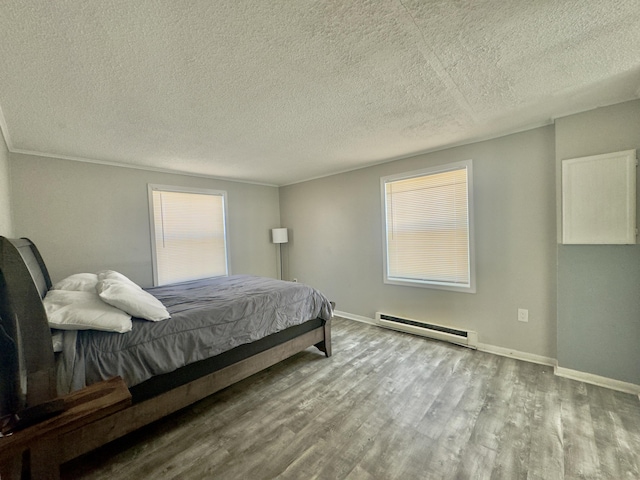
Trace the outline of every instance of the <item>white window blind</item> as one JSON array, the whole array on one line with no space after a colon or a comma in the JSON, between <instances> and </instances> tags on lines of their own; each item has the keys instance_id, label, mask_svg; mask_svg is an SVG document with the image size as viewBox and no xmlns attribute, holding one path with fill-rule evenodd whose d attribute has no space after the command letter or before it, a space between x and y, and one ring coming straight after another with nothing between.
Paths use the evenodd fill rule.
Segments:
<instances>
[{"instance_id":1,"label":"white window blind","mask_svg":"<svg viewBox=\"0 0 640 480\"><path fill-rule=\"evenodd\" d=\"M470 175L471 161L457 163L444 168L430 169L382 178L385 213L385 237L386 251L385 282L388 283L451 289L470 292L475 291L472 263L470 192Z\"/></svg>"},{"instance_id":2,"label":"white window blind","mask_svg":"<svg viewBox=\"0 0 640 480\"><path fill-rule=\"evenodd\" d=\"M225 192L204 190L189 190L157 185L149 185L154 258L154 284L159 285L228 274L225 217Z\"/></svg>"}]
</instances>

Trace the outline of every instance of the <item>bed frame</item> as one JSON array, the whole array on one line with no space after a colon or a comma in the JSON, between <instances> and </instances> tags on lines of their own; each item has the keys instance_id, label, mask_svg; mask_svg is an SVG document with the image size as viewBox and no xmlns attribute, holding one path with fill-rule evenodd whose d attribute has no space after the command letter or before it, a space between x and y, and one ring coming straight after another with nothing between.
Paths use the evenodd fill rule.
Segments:
<instances>
[{"instance_id":1,"label":"bed frame","mask_svg":"<svg viewBox=\"0 0 640 480\"><path fill-rule=\"evenodd\" d=\"M19 420L13 435L0 437L0 478L20 478L20 468L35 478L59 478L59 465L172 413L252 375L314 345L327 356L331 356L331 321L326 321L319 327L164 393L138 403L132 403L130 393L119 377L59 398L56 393L55 362L50 330L42 300L51 286L51 281L46 267L35 245L28 239L8 239L0 236L0 324L4 329L5 349L0 351L10 352L11 358L2 362L0 417L11 414L14 421Z\"/></svg>"}]
</instances>

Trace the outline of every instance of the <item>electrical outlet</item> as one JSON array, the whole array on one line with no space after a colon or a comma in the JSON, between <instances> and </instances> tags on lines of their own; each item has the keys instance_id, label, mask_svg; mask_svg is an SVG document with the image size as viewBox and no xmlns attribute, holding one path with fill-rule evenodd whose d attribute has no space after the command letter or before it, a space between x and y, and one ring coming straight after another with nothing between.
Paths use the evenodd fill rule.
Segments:
<instances>
[{"instance_id":1,"label":"electrical outlet","mask_svg":"<svg viewBox=\"0 0 640 480\"><path fill-rule=\"evenodd\" d=\"M518 321L524 322L528 322L528 310L519 308L518 311Z\"/></svg>"},{"instance_id":2,"label":"electrical outlet","mask_svg":"<svg viewBox=\"0 0 640 480\"><path fill-rule=\"evenodd\" d=\"M293 282L297 283L298 281L298 279L297 278L293 278Z\"/></svg>"}]
</instances>

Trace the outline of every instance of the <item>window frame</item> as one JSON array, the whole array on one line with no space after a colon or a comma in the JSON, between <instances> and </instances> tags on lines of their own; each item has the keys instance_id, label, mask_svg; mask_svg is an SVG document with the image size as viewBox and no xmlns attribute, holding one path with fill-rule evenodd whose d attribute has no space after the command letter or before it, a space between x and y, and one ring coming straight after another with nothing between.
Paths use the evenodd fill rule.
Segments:
<instances>
[{"instance_id":1,"label":"window frame","mask_svg":"<svg viewBox=\"0 0 640 480\"><path fill-rule=\"evenodd\" d=\"M224 256L225 274L218 276L227 276L231 275L230 262L230 248L228 234L228 211L227 192L223 190L206 189L200 188L176 186L157 184L148 184L148 196L149 218L153 280L153 285L158 287L158 261L156 241L155 220L155 216L153 196L153 191L159 191L218 196L222 197L223 209L224 248L225 252Z\"/></svg>"},{"instance_id":2,"label":"window frame","mask_svg":"<svg viewBox=\"0 0 640 480\"><path fill-rule=\"evenodd\" d=\"M383 280L385 284L416 287L467 293L476 293L475 243L473 187L473 160L464 161L454 162L381 177L380 182L382 206L383 262ZM389 275L389 256L387 214L387 202L386 187L387 183L413 178L422 177L466 168L467 174L468 242L469 283L463 285L432 280L422 280L394 277Z\"/></svg>"}]
</instances>

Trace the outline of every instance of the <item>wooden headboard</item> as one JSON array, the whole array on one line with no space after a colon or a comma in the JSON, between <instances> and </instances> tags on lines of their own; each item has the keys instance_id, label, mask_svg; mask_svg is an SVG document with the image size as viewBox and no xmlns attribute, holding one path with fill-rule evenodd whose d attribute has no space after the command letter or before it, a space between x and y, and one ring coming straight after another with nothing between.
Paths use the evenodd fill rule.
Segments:
<instances>
[{"instance_id":1,"label":"wooden headboard","mask_svg":"<svg viewBox=\"0 0 640 480\"><path fill-rule=\"evenodd\" d=\"M8 239L0 236L0 315L4 344L9 347L3 353L10 356L0 365L2 382L0 386L0 416L38 405L57 396L53 347L45 309L42 300L51 286L51 281L46 267L35 245L28 239Z\"/></svg>"}]
</instances>

